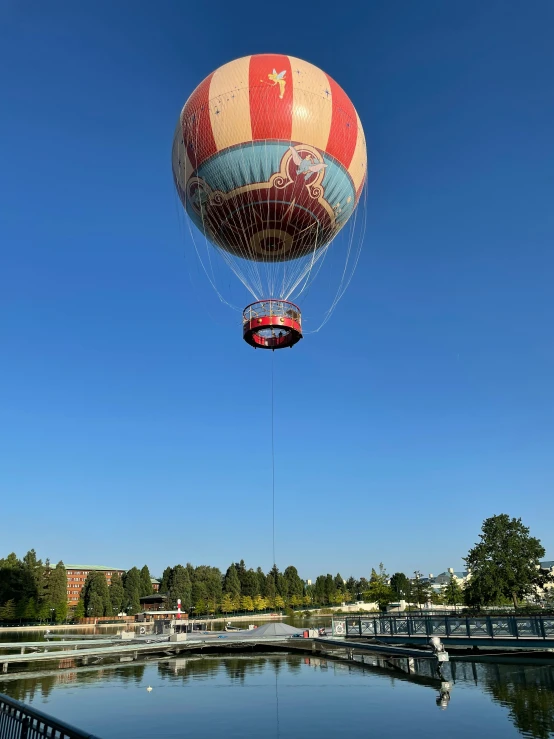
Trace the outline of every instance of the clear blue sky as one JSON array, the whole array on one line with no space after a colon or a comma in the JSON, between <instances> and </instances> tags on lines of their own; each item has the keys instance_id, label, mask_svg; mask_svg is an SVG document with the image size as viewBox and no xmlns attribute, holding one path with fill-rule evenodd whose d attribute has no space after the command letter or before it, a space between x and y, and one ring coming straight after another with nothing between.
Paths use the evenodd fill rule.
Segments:
<instances>
[{"instance_id":1,"label":"clear blue sky","mask_svg":"<svg viewBox=\"0 0 554 739\"><path fill-rule=\"evenodd\" d=\"M250 350L198 271L173 191L169 151L179 110L195 85L220 64L245 54L277 51L308 59L336 78L353 99L365 127L370 157L368 229L360 266L346 296L325 329L287 352L275 353L277 565L296 564L304 578L328 571L364 576L382 560L390 571L459 569L486 516L502 512L521 517L554 557L554 405L553 284L554 264L554 4L548 0L357 2L347 7L332 3L34 2L4 1L0 9L0 250L0 554L35 547L42 558L128 567L146 562L156 574L177 561L225 566L243 556L248 565L271 567L270 354Z\"/></svg>"}]
</instances>

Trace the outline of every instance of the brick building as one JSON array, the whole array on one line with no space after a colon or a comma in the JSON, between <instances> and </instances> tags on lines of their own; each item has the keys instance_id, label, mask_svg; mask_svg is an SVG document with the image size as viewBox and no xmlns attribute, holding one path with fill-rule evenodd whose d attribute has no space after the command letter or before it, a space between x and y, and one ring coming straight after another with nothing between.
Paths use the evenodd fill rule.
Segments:
<instances>
[{"instance_id":1,"label":"brick building","mask_svg":"<svg viewBox=\"0 0 554 739\"><path fill-rule=\"evenodd\" d=\"M79 597L87 577L90 572L99 571L104 573L108 584L110 586L112 575L117 572L121 577L126 571L121 569L102 566L76 565L66 565L67 581L67 593L68 605L72 607L76 606L79 600Z\"/></svg>"}]
</instances>

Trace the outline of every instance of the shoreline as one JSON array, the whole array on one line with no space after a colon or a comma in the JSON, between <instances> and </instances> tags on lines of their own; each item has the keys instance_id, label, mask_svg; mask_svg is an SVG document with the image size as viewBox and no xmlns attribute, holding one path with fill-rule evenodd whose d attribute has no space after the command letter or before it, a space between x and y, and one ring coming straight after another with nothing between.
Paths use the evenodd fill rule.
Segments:
<instances>
[{"instance_id":1,"label":"shoreline","mask_svg":"<svg viewBox=\"0 0 554 739\"><path fill-rule=\"evenodd\" d=\"M94 630L98 628L108 628L133 627L154 622L150 619L143 621L126 621L122 619L120 622L101 623L91 624L62 624L24 625L0 627L0 634L7 632L22 631L49 631L53 632L61 630ZM231 617L226 617L183 619L193 622L212 623L234 621L252 621L281 620L287 617L285 613L277 614L243 615Z\"/></svg>"}]
</instances>

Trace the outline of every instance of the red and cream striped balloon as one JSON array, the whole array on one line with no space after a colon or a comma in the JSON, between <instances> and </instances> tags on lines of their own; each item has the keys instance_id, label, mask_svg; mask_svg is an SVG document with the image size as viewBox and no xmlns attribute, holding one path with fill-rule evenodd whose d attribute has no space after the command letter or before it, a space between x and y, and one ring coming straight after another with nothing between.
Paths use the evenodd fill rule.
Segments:
<instances>
[{"instance_id":1,"label":"red and cream striped balloon","mask_svg":"<svg viewBox=\"0 0 554 739\"><path fill-rule=\"evenodd\" d=\"M364 132L357 112L343 89L326 73L309 63L291 56L275 54L262 54L244 57L224 65L208 76L192 93L182 110L174 139L173 166L175 183L184 206L193 221L215 245L235 256L254 261L281 262L306 256L329 244L354 211L365 183L367 162Z\"/></svg>"}]
</instances>

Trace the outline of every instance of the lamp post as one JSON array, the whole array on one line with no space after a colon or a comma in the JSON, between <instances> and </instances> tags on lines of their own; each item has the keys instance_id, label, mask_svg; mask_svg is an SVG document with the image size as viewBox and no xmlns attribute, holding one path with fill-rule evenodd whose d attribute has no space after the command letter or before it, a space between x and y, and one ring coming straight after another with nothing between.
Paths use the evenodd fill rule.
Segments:
<instances>
[{"instance_id":1,"label":"lamp post","mask_svg":"<svg viewBox=\"0 0 554 739\"><path fill-rule=\"evenodd\" d=\"M51 615L51 623L53 623L54 619L54 617L55 609L53 608L50 609Z\"/></svg>"}]
</instances>

